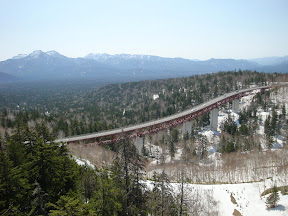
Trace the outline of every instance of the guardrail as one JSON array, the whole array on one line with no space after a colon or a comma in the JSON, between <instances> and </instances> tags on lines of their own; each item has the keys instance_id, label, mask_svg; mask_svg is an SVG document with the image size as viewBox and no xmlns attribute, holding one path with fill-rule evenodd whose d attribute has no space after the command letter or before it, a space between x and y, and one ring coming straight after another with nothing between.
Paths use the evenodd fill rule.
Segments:
<instances>
[{"instance_id":1,"label":"guardrail","mask_svg":"<svg viewBox=\"0 0 288 216\"><path fill-rule=\"evenodd\" d=\"M99 132L86 134L75 136L67 137L60 139L55 140L55 142L64 142L69 143L83 141L93 141L99 144L108 144L116 142L120 139L115 137L122 133L126 133L130 137L142 136L145 135L158 132L159 130L163 130L183 123L206 113L219 106L220 106L237 98L240 98L246 95L246 94L255 90L264 90L273 87L271 86L263 86L261 87L256 87L247 89L239 90L232 92L226 94L213 99L207 102L203 103L184 111L159 119L150 121L135 125ZM100 140L104 138L109 140Z\"/></svg>"}]
</instances>

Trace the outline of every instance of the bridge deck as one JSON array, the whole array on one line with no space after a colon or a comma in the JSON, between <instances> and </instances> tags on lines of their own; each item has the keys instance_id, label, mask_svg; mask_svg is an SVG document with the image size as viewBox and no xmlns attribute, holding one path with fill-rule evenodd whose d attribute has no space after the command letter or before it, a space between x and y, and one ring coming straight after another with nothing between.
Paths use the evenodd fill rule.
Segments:
<instances>
[{"instance_id":1,"label":"bridge deck","mask_svg":"<svg viewBox=\"0 0 288 216\"><path fill-rule=\"evenodd\" d=\"M202 110L206 110L205 112L210 111L207 108L216 107L220 106L224 102L226 103L230 101L234 98L238 98L242 97L246 94L255 90L266 89L272 87L270 86L261 86L263 87L258 87L231 92L213 99L207 102L198 105L192 108L176 114L159 119L147 122L142 123L137 125L131 126L100 132L93 133L89 134L85 134L77 136L69 137L64 138L55 140L55 142L66 142L66 143L92 139L104 137L114 136L123 132L127 133L128 132L132 132L162 124L185 117L194 113L198 113Z\"/></svg>"}]
</instances>

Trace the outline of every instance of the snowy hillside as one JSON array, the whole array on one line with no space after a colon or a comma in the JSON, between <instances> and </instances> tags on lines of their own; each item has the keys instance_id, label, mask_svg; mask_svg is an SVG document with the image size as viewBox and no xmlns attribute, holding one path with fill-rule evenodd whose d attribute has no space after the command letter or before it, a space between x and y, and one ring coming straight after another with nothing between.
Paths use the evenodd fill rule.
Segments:
<instances>
[{"instance_id":1,"label":"snowy hillside","mask_svg":"<svg viewBox=\"0 0 288 216\"><path fill-rule=\"evenodd\" d=\"M263 195L263 193L275 185L279 187L288 185L288 160L287 158L288 150L286 145L287 129L283 128L279 129L279 134L274 135L272 139L272 146L268 148L265 132L265 121L273 115L273 110L271 106L264 108L258 105L254 116L257 121L257 128L253 133L253 140L259 144L259 151L254 150L224 154L218 152L222 142L221 137L224 122L231 118L235 123L238 129L241 127L240 116L242 111L248 110L251 106L255 106L255 102L258 91L254 91L251 95L244 97L240 100L240 112L238 113L233 112L228 105L219 109L218 123L218 127L217 131L211 131L208 126L197 132L200 140L193 140L197 146L195 154L196 159L185 164L187 147L179 139L179 143L176 147L174 157L169 152L169 146L159 145L165 134L171 135L173 130L157 134L153 137L147 137L144 144L149 156L149 164L146 170L147 184L149 189L153 189L155 182L151 181L156 173L160 174L164 171L170 178L169 186L173 192L174 196L179 198L181 191L181 183L180 185L181 176L185 175L184 192L183 201L187 207L187 211L189 215L213 215L261 216L269 215L276 216L288 215L288 195L279 191L278 194L280 199L276 208L267 209L266 202L267 198L270 194ZM288 108L288 87L282 87L269 92L269 97L265 98L266 102L269 100L274 107L279 117L283 111L283 106ZM207 153L205 157L198 159L197 158L201 151L201 143L203 139L206 144L205 148ZM83 165L90 162L77 160L78 163ZM180 132L180 136L185 136ZM189 139L186 144L190 142Z\"/></svg>"},{"instance_id":2,"label":"snowy hillside","mask_svg":"<svg viewBox=\"0 0 288 216\"><path fill-rule=\"evenodd\" d=\"M201 200L203 208L197 215L263 215L288 215L288 196L278 192L280 199L278 207L268 210L265 203L267 196L260 196L266 189L271 188L275 185L280 186L284 186L288 185L288 172L287 168L288 164L287 156L288 152L286 146L287 129L280 129L280 133L272 137L272 144L271 149L268 149L264 131L264 125L267 118L272 116L272 108L268 106L265 110L258 106L256 114L258 127L253 136L257 138L262 151L258 152L254 151L248 151L240 153L231 153L222 155L218 150L220 144L221 126L228 118L232 118L238 129L241 125L239 122L239 113L234 113L231 109L226 107L219 110L218 123L218 131L212 131L207 127L197 133L201 134L207 141L207 159L193 162L193 164L181 164L181 159L186 156L182 145L176 147L175 156L171 157L167 148L162 148L148 140L146 144L146 148L153 157L147 171L147 176L151 178L154 172L160 173L164 170L174 181L178 181L181 174L181 169L184 170L185 174L191 183L186 185L187 191L190 191L186 198L190 200L192 207L195 202L195 196ZM282 87L276 90L270 92L270 101L275 105L277 114L282 115L281 107L288 107L288 87ZM254 102L257 91L241 99L240 104L240 110L246 109ZM179 193L179 183L172 183L175 193ZM213 210L209 209L209 203L204 202L208 199L214 203ZM190 214L194 216L195 212Z\"/></svg>"},{"instance_id":3,"label":"snowy hillside","mask_svg":"<svg viewBox=\"0 0 288 216\"><path fill-rule=\"evenodd\" d=\"M283 216L288 214L288 195L283 195L279 192L280 197L279 206L273 209L267 209L265 203L267 195L263 196L260 195L265 189L273 187L273 182L271 179L261 182L238 184L229 184L211 185L191 184L187 184L185 190L194 192L189 195L185 198L189 200L192 206L196 198L202 198L203 206L206 206L205 211L200 211L198 215L208 215L209 211L214 211L214 215L226 216L233 215L233 213L238 211L241 215L246 216ZM208 210L209 205L206 201L208 193L212 198L210 201L215 203L216 205L212 206L211 205L212 209ZM171 183L172 186L177 193L179 189L179 184L175 183ZM279 184L282 179L278 179ZM195 193L197 195L195 198Z\"/></svg>"}]
</instances>

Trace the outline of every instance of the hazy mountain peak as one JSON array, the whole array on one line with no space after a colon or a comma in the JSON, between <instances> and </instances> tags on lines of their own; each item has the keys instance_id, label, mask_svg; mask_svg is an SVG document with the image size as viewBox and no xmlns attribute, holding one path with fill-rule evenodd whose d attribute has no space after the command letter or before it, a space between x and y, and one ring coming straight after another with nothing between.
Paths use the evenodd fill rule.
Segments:
<instances>
[{"instance_id":1,"label":"hazy mountain peak","mask_svg":"<svg viewBox=\"0 0 288 216\"><path fill-rule=\"evenodd\" d=\"M124 59L149 59L150 57L150 55L146 55L132 54L118 54L114 56L120 57Z\"/></svg>"},{"instance_id":2,"label":"hazy mountain peak","mask_svg":"<svg viewBox=\"0 0 288 216\"><path fill-rule=\"evenodd\" d=\"M87 55L83 58L98 60L96 61L114 60L116 59L121 60L130 60L134 59L139 60L148 60L152 57L160 58L162 57L148 55L132 54L127 54L121 53L123 54L118 54L112 55L104 53L103 54L97 53L91 53Z\"/></svg>"},{"instance_id":3,"label":"hazy mountain peak","mask_svg":"<svg viewBox=\"0 0 288 216\"><path fill-rule=\"evenodd\" d=\"M18 54L18 55L13 57L12 59L19 59L23 58L27 56L27 54Z\"/></svg>"},{"instance_id":4,"label":"hazy mountain peak","mask_svg":"<svg viewBox=\"0 0 288 216\"><path fill-rule=\"evenodd\" d=\"M13 61L8 60L0 62L0 71L18 77L26 79L50 79L78 77L104 77L108 79L115 78L116 76L137 79L143 79L166 78L184 76L221 71L238 70L257 70L267 72L278 72L287 73L288 68L286 61L280 65L261 66L254 62L246 60L224 59L217 59L213 58L203 61L198 61L181 58L172 58L149 55L121 54L112 55L104 53L91 53L83 58L69 58L56 52L55 50L44 52L40 50L36 50L28 55L19 55L13 58ZM284 56L281 60L285 60Z\"/></svg>"},{"instance_id":5,"label":"hazy mountain peak","mask_svg":"<svg viewBox=\"0 0 288 216\"><path fill-rule=\"evenodd\" d=\"M42 55L45 54L44 52L40 50L37 50L28 55L30 58L38 58Z\"/></svg>"},{"instance_id":6,"label":"hazy mountain peak","mask_svg":"<svg viewBox=\"0 0 288 216\"><path fill-rule=\"evenodd\" d=\"M113 55L111 55L104 53L89 53L88 55L84 56L84 58L91 59L96 59L94 60L101 59L106 59L112 56Z\"/></svg>"},{"instance_id":7,"label":"hazy mountain peak","mask_svg":"<svg viewBox=\"0 0 288 216\"><path fill-rule=\"evenodd\" d=\"M52 50L51 51L47 51L46 54L53 57L64 57L64 56L57 52L58 51Z\"/></svg>"}]
</instances>

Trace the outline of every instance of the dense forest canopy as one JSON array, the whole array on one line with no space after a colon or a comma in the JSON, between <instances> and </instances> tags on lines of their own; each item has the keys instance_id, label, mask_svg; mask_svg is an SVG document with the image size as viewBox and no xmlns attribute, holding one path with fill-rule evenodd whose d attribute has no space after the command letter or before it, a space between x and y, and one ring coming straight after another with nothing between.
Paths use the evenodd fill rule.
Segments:
<instances>
[{"instance_id":1,"label":"dense forest canopy","mask_svg":"<svg viewBox=\"0 0 288 216\"><path fill-rule=\"evenodd\" d=\"M198 104L223 94L237 89L246 88L253 84L258 85L265 85L269 82L276 81L283 81L287 80L287 74L269 74L246 71L231 72L222 72L211 74L181 78L147 81L113 84L100 87L101 83L93 82L89 81L77 84L68 82L64 84L40 83L36 85L20 84L1 86L0 103L0 108L2 111L0 115L1 127L8 130L15 127L18 121L32 125L44 121L55 137L60 137L95 132L138 123L167 116L192 107ZM158 98L154 100L152 95L157 95Z\"/></svg>"},{"instance_id":2,"label":"dense forest canopy","mask_svg":"<svg viewBox=\"0 0 288 216\"><path fill-rule=\"evenodd\" d=\"M33 126L37 123L44 121L46 125L55 137L60 137L95 132L130 125L163 117L185 110L210 99L231 91L238 89L247 88L253 85L265 85L271 82L281 82L287 80L287 74L270 74L239 70L239 71L224 72L181 78L147 81L112 84L102 86L103 83L88 81L77 84L72 82L61 83L17 84L1 85L0 106L1 111L0 116L2 135L5 130L8 132L17 125L17 122L28 123L29 126ZM155 95L157 99L153 98Z\"/></svg>"}]
</instances>

